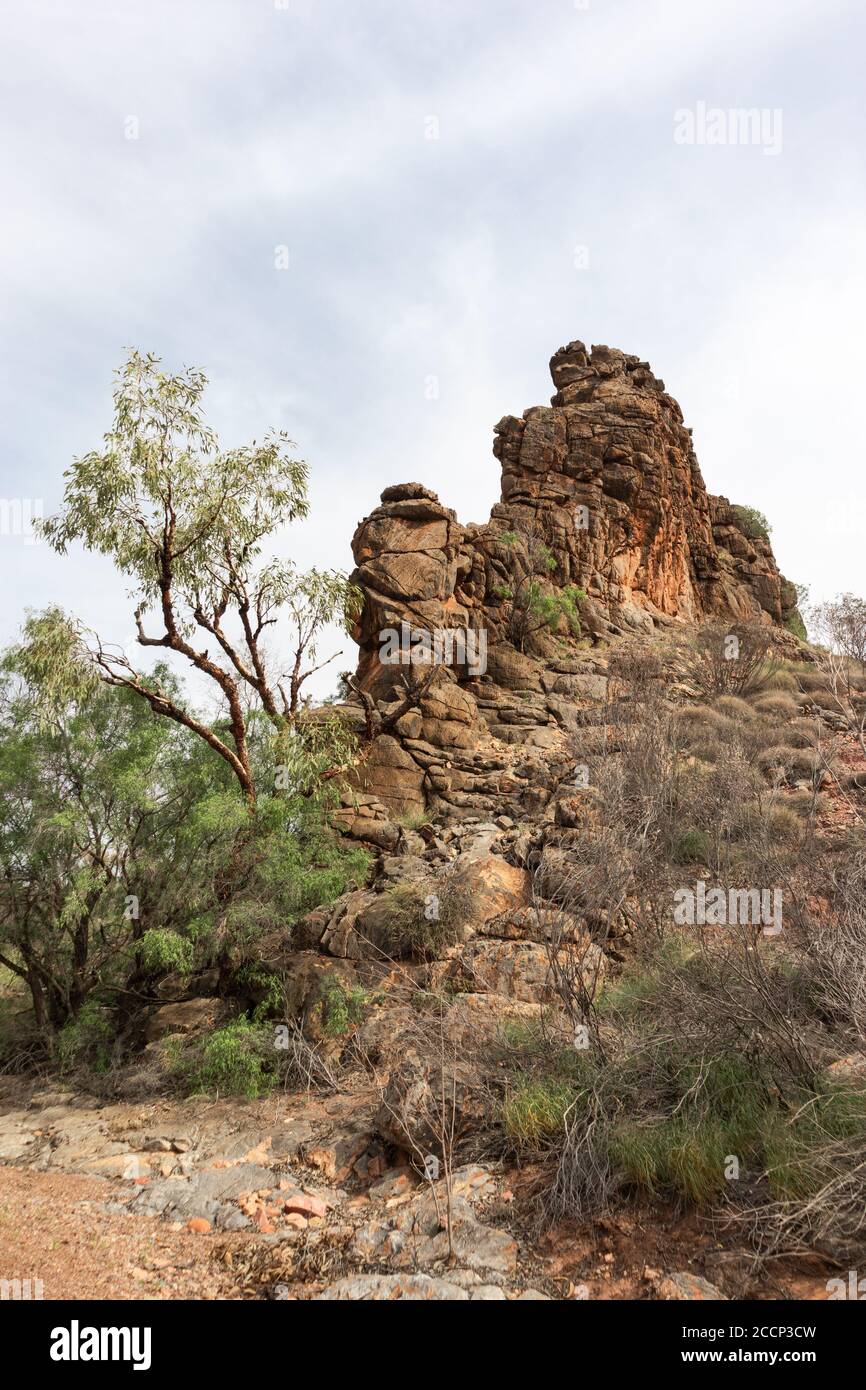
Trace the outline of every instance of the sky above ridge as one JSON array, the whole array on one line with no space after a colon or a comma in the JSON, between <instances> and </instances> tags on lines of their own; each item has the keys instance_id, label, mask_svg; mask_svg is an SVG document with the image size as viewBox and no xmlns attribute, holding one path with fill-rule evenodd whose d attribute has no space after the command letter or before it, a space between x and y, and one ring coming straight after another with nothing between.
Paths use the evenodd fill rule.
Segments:
<instances>
[{"instance_id":1,"label":"sky above ridge","mask_svg":"<svg viewBox=\"0 0 866 1390\"><path fill-rule=\"evenodd\" d=\"M312 515L278 544L301 563L351 568L350 536L387 485L412 479L433 487L462 521L485 521L500 489L491 447L494 423L550 398L549 356L570 339L607 344L647 358L684 410L708 489L766 512L780 568L821 600L847 588L864 593L864 451L860 399L861 343L866 302L863 60L866 11L858 0L433 0L4 0L0 9L2 245L1 498L49 514L61 501L63 468L99 442L110 421L111 378L129 344L160 355L167 367L200 366L210 378L208 409L227 446L285 428L311 467ZM0 539L3 644L15 634L25 609L58 601L116 642L132 637L131 605L108 561L78 551L63 559L6 524ZM773 133L735 142L731 122L711 144L706 121L741 108L778 114ZM328 672L316 680L319 694L335 687ZM697 134L681 139L685 110Z\"/></svg>"}]
</instances>

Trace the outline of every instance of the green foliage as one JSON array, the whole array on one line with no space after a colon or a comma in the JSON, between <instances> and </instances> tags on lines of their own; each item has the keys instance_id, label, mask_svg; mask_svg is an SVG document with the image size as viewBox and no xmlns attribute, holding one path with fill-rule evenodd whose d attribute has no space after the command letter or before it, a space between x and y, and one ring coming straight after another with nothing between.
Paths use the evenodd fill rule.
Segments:
<instances>
[{"instance_id":1,"label":"green foliage","mask_svg":"<svg viewBox=\"0 0 866 1390\"><path fill-rule=\"evenodd\" d=\"M706 831L695 828L690 828L682 833L677 840L674 847L672 856L675 862L680 864L699 863L706 863L711 853L712 845L710 837Z\"/></svg>"},{"instance_id":2,"label":"green foliage","mask_svg":"<svg viewBox=\"0 0 866 1390\"><path fill-rule=\"evenodd\" d=\"M796 595L796 602L798 609L803 610L809 602L810 594L810 586L802 583L795 583L794 588Z\"/></svg>"},{"instance_id":3,"label":"green foliage","mask_svg":"<svg viewBox=\"0 0 866 1390\"><path fill-rule=\"evenodd\" d=\"M368 1000L367 992L360 986L348 986L335 972L325 976L321 986L319 1004L323 1036L331 1038L344 1038L363 1021Z\"/></svg>"},{"instance_id":4,"label":"green foliage","mask_svg":"<svg viewBox=\"0 0 866 1390\"><path fill-rule=\"evenodd\" d=\"M550 587L550 576L559 568L555 552L534 530L504 531L496 538L515 554L510 562L514 577L508 582L497 581L490 586L493 596L512 604L509 628L510 638L522 652L528 640L543 629L556 634L564 620L570 636L579 637L581 632L578 604L587 598L585 592L577 586L571 585L557 590Z\"/></svg>"},{"instance_id":5,"label":"green foliage","mask_svg":"<svg viewBox=\"0 0 866 1390\"><path fill-rule=\"evenodd\" d=\"M538 620L538 625L546 627L554 634L557 630L561 620L565 618L570 635L578 637L581 630L577 604L586 598L586 593L578 586L569 586L563 589L549 593L544 592L538 582L532 581L523 592L520 600L532 617Z\"/></svg>"},{"instance_id":6,"label":"green foliage","mask_svg":"<svg viewBox=\"0 0 866 1390\"><path fill-rule=\"evenodd\" d=\"M577 1069L570 1074L550 1063L555 1053L545 1037L529 1032L521 1050L528 1081L517 1089L512 1128L538 1144L539 1133L561 1134L566 1108L570 1116L568 1143L570 1182L579 1190L587 1173L604 1177L598 1193L634 1188L653 1200L674 1198L699 1207L750 1198L756 1179L762 1179L761 1197L803 1204L828 1201L851 1176L851 1165L860 1163L866 1126L866 1094L850 1084L832 1084L812 1066L808 992L803 962L774 955L759 963L746 943L704 949L683 934L666 938L606 986L599 1009L605 1053L597 1046L579 1054ZM736 1175L748 1179L741 1187L729 1181ZM580 1168L590 1154L590 1168Z\"/></svg>"},{"instance_id":7,"label":"green foliage","mask_svg":"<svg viewBox=\"0 0 866 1390\"><path fill-rule=\"evenodd\" d=\"M97 684L82 695L67 694L48 720L33 670L15 649L5 657L0 675L0 964L30 988L38 1028L48 1042L94 996L117 1007L168 970L188 973L230 954L240 962L252 957L259 933L291 922L365 877L370 856L330 830L329 817L339 795L338 780L320 775L340 747L343 726L331 716L301 721L276 741L271 723L261 716L251 721L251 756L264 781L275 781L274 761L281 757L282 783L251 808L228 770L196 736L172 721L156 718L133 691ZM178 682L163 668L156 675L179 703L184 698Z\"/></svg>"},{"instance_id":8,"label":"green foliage","mask_svg":"<svg viewBox=\"0 0 866 1390\"><path fill-rule=\"evenodd\" d=\"M834 1176L828 1165L828 1147L866 1135L866 1094L848 1087L825 1085L817 1094L803 1097L803 1102L788 1113L776 1112L765 1139L766 1166L773 1194L780 1198L809 1200Z\"/></svg>"},{"instance_id":9,"label":"green foliage","mask_svg":"<svg viewBox=\"0 0 866 1390\"><path fill-rule=\"evenodd\" d=\"M729 1155L744 1160L758 1153L771 1108L764 1076L744 1059L736 1056L696 1060L674 1046L667 1070L671 1087L668 1113L639 1122L627 1121L614 1126L609 1141L609 1159L625 1181L652 1196L672 1193L698 1205L705 1205L726 1190L725 1166Z\"/></svg>"},{"instance_id":10,"label":"green foliage","mask_svg":"<svg viewBox=\"0 0 866 1390\"><path fill-rule=\"evenodd\" d=\"M655 948L652 960L646 965L636 964L616 977L605 981L598 1005L600 1015L613 1022L651 1016L663 1003L668 990L667 979L669 973L686 970L696 951L695 943L682 935L669 933Z\"/></svg>"},{"instance_id":11,"label":"green foliage","mask_svg":"<svg viewBox=\"0 0 866 1390\"><path fill-rule=\"evenodd\" d=\"M75 1019L70 1019L57 1034L57 1060L62 1071L66 1071L86 1063L97 1073L103 1073L109 1070L111 1062L111 1045L115 1036L109 1012L94 1000L88 1000L82 1007Z\"/></svg>"},{"instance_id":12,"label":"green foliage","mask_svg":"<svg viewBox=\"0 0 866 1390\"><path fill-rule=\"evenodd\" d=\"M771 528L765 515L760 511L753 507L741 505L734 505L733 510L737 516L746 535L753 539L762 539L769 542Z\"/></svg>"},{"instance_id":13,"label":"green foliage","mask_svg":"<svg viewBox=\"0 0 866 1390\"><path fill-rule=\"evenodd\" d=\"M175 971L182 975L188 975L193 967L195 955L194 942L189 937L162 929L150 929L145 931L138 945L139 958L143 969L150 975L157 975L162 972Z\"/></svg>"},{"instance_id":14,"label":"green foliage","mask_svg":"<svg viewBox=\"0 0 866 1390\"><path fill-rule=\"evenodd\" d=\"M189 1094L201 1093L219 1096L235 1096L254 1099L266 1094L277 1083L277 1063L273 1043L273 1030L242 1017L223 1027L214 1030L201 1042L180 1053L175 1060L176 1072Z\"/></svg>"},{"instance_id":15,"label":"green foliage","mask_svg":"<svg viewBox=\"0 0 866 1390\"><path fill-rule=\"evenodd\" d=\"M201 402L208 378L200 371L188 368L174 375L161 371L158 357L133 350L116 375L113 422L102 447L75 460L67 472L63 512L43 523L44 535L61 554L75 541L112 558L122 573L136 583L143 597L159 597L159 576L153 567L154 543L170 509L175 513L175 585L193 602L209 588L219 593L226 544L255 554L264 536L283 523L307 515L307 466L289 455L290 442L284 432L270 433L262 443L222 451L213 430L205 423Z\"/></svg>"},{"instance_id":16,"label":"green foliage","mask_svg":"<svg viewBox=\"0 0 866 1390\"><path fill-rule=\"evenodd\" d=\"M286 1001L284 985L280 978L260 961L254 960L243 963L234 973L234 985L259 998L252 1012L253 1022L260 1023L270 1018L283 1016L286 1008Z\"/></svg>"},{"instance_id":17,"label":"green foliage","mask_svg":"<svg viewBox=\"0 0 866 1390\"><path fill-rule=\"evenodd\" d=\"M131 585L138 646L173 652L207 679L221 711L217 722L197 718L165 680L141 674L124 653L54 607L30 619L18 657L19 668L41 696L43 720L70 700L85 697L96 680L134 691L155 713L186 726L228 765L250 803L258 791L248 747L252 723L262 714L277 733L295 724L305 707L304 682L327 662L318 661L317 642L323 630L333 622L350 632L360 612L364 594L339 571L313 569L302 575L290 560L263 558L264 541L285 524L308 514L306 464L292 457L285 433L268 434L263 443L224 450L204 418L201 402L207 378L192 368L173 375L161 371L158 358L133 351L116 376L113 423L102 448L77 459L67 471L62 510L41 525L42 533L61 554L74 542L111 558ZM278 621L289 623L291 663L287 670L275 669L263 642Z\"/></svg>"},{"instance_id":18,"label":"green foliage","mask_svg":"<svg viewBox=\"0 0 866 1390\"><path fill-rule=\"evenodd\" d=\"M499 1031L504 1050L500 1063L507 1075L507 1087L500 1109L500 1121L509 1146L518 1154L529 1156L544 1151L561 1132L568 1112L583 1108L586 1098L585 1079L593 1070L585 1054L564 1046L560 1040L548 1035L538 1020L509 1019L505 1021Z\"/></svg>"},{"instance_id":19,"label":"green foliage","mask_svg":"<svg viewBox=\"0 0 866 1390\"><path fill-rule=\"evenodd\" d=\"M408 812L401 815L396 818L396 823L400 825L406 829L416 831L430 825L433 819L432 814L426 810L416 810L418 811Z\"/></svg>"}]
</instances>

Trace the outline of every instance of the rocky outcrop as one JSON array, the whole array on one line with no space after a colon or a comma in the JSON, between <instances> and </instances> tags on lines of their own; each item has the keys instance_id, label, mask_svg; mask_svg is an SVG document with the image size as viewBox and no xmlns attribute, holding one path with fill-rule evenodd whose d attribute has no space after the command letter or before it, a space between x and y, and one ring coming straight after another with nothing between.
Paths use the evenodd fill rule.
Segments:
<instances>
[{"instance_id":1,"label":"rocky outcrop","mask_svg":"<svg viewBox=\"0 0 866 1390\"><path fill-rule=\"evenodd\" d=\"M431 490L415 482L388 487L375 511L360 524L353 539L354 579L365 595L355 634L361 651L354 687L392 712L433 661L438 669L418 702L371 748L344 820L367 822L373 844L381 834L374 826L442 805L468 817L526 808L526 794L538 795L540 764L554 770L568 731L595 718L591 707L604 697L606 663L598 650L609 638L713 618L786 624L796 615L796 590L779 574L769 542L757 534L744 511L707 492L680 407L644 361L614 349L574 342L557 351L549 363L556 391L550 404L505 417L495 426L494 454L501 464L501 497L485 525L461 525Z\"/></svg>"},{"instance_id":2,"label":"rocky outcrop","mask_svg":"<svg viewBox=\"0 0 866 1390\"><path fill-rule=\"evenodd\" d=\"M431 490L412 482L385 489L380 506L360 524L354 538L355 578L367 596L358 634L361 650L360 678L369 687L388 684L378 659L379 633L406 620L414 629L486 629L492 645L507 626L508 598L502 592L520 569L527 541L545 547L553 558L545 577L554 589L577 584L587 593L589 623L643 631L672 619L695 621L709 614L786 622L796 611L796 592L779 574L769 542L753 535L727 499L708 494L680 407L646 362L617 350L574 342L554 353L550 366L556 392L549 406L531 407L521 417L505 416L495 427L494 453L502 466L501 497L485 526L462 526Z\"/></svg>"}]
</instances>

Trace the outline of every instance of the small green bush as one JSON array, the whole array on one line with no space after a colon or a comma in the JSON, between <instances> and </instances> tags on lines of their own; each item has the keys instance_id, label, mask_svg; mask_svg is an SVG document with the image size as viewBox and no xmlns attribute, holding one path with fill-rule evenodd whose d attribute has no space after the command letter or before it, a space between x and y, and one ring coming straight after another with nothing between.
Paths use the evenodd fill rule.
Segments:
<instances>
[{"instance_id":1,"label":"small green bush","mask_svg":"<svg viewBox=\"0 0 866 1390\"><path fill-rule=\"evenodd\" d=\"M766 516L756 508L744 505L734 505L733 510L737 517L745 534L752 539L762 539L769 542L771 528Z\"/></svg>"},{"instance_id":2,"label":"small green bush","mask_svg":"<svg viewBox=\"0 0 866 1390\"><path fill-rule=\"evenodd\" d=\"M255 1099L267 1093L277 1082L276 1055L273 1044L273 1029L242 1017L222 1027L214 1030L201 1042L181 1051L176 1059L176 1069L188 1092L233 1096Z\"/></svg>"},{"instance_id":3,"label":"small green bush","mask_svg":"<svg viewBox=\"0 0 866 1390\"><path fill-rule=\"evenodd\" d=\"M501 1116L505 1133L511 1145L519 1152L537 1150L556 1136L562 1128L566 1112L575 1098L574 1088L565 1081L550 1076L525 1081L509 1094L503 1102Z\"/></svg>"},{"instance_id":4,"label":"small green bush","mask_svg":"<svg viewBox=\"0 0 866 1390\"><path fill-rule=\"evenodd\" d=\"M677 864L707 863L712 850L712 842L708 833L703 830L693 827L680 834L675 842L672 857Z\"/></svg>"},{"instance_id":5,"label":"small green bush","mask_svg":"<svg viewBox=\"0 0 866 1390\"><path fill-rule=\"evenodd\" d=\"M81 1008L77 1016L64 1025L57 1034L56 1043L57 1059L62 1072L87 1063L96 1073L103 1073L109 1070L111 1062L111 1046L114 1036L114 1030L109 1012L94 999L88 999Z\"/></svg>"},{"instance_id":6,"label":"small green bush","mask_svg":"<svg viewBox=\"0 0 866 1390\"><path fill-rule=\"evenodd\" d=\"M173 970L184 976L192 970L194 962L194 942L176 932L159 929L150 929L145 932L137 946L142 966L146 973L151 974Z\"/></svg>"},{"instance_id":7,"label":"small green bush","mask_svg":"<svg viewBox=\"0 0 866 1390\"><path fill-rule=\"evenodd\" d=\"M772 1191L779 1198L807 1200L822 1188L832 1176L832 1145L862 1137L866 1131L866 1093L845 1087L828 1086L816 1095L803 1098L803 1102L786 1113L774 1112L765 1137L765 1164Z\"/></svg>"},{"instance_id":8,"label":"small green bush","mask_svg":"<svg viewBox=\"0 0 866 1390\"><path fill-rule=\"evenodd\" d=\"M325 976L321 986L319 1005L324 1036L331 1038L344 1038L363 1021L368 1000L367 992L359 985L349 985L333 972Z\"/></svg>"},{"instance_id":9,"label":"small green bush","mask_svg":"<svg viewBox=\"0 0 866 1390\"><path fill-rule=\"evenodd\" d=\"M808 634L804 621L798 611L787 618L784 625L788 631L804 642L808 640Z\"/></svg>"}]
</instances>

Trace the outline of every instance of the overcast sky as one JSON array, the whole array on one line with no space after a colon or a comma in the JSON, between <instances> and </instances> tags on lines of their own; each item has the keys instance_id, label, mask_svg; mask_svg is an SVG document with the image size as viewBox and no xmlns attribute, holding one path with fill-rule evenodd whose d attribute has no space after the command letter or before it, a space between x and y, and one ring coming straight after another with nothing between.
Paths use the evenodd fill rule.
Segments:
<instances>
[{"instance_id":1,"label":"overcast sky","mask_svg":"<svg viewBox=\"0 0 866 1390\"><path fill-rule=\"evenodd\" d=\"M709 489L767 512L781 568L820 599L847 588L866 593L862 365L866 300L863 65L866 13L862 0L338 0L1 0L2 119L2 475L0 496L57 508L67 463L98 443L110 420L110 379L128 344L207 371L211 414L227 445L261 436L269 425L287 430L312 468L313 515L283 543L300 562L351 567L350 535L387 484L414 479L435 488L463 521L485 521L500 489L492 425L550 397L549 355L574 337L642 355L681 403ZM15 633L24 609L59 601L116 641L131 636L130 606L108 562L82 553L65 560L17 535L0 536L0 577L6 597L0 641ZM776 145L677 143L675 112L706 107L782 112Z\"/></svg>"}]
</instances>

